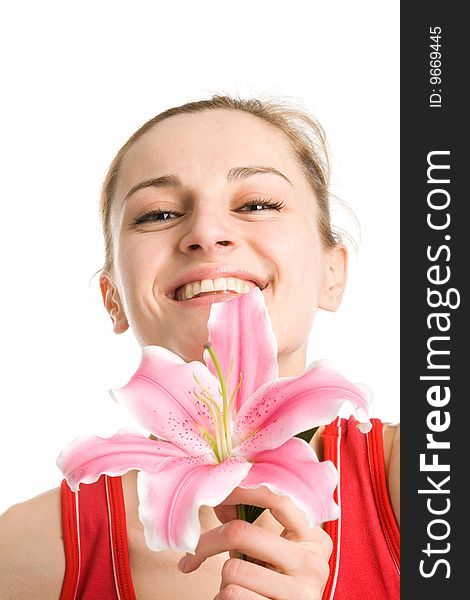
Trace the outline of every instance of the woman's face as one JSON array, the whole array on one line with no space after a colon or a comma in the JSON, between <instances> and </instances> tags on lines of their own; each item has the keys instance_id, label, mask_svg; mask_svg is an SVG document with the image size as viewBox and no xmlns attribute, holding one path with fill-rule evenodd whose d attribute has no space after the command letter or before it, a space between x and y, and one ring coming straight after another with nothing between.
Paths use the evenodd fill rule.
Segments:
<instances>
[{"instance_id":1,"label":"woman's face","mask_svg":"<svg viewBox=\"0 0 470 600\"><path fill-rule=\"evenodd\" d=\"M111 215L114 250L114 270L112 281L104 276L101 283L106 306L119 334L130 326L140 345L162 345L187 360L201 360L203 345L207 340L207 322L211 305L257 284L262 290L278 343L280 361L305 360L306 341L318 306L334 310L344 284L346 255L343 246L327 253L323 250L317 225L317 205L313 192L295 159L293 149L284 134L260 118L240 111L210 110L204 112L171 117L157 124L130 148L123 161Z\"/></svg>"}]
</instances>

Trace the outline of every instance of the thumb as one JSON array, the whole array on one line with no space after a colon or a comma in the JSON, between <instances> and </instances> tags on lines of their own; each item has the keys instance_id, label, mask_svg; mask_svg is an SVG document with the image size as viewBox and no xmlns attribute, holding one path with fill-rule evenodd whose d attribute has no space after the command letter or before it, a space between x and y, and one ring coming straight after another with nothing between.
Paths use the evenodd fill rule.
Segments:
<instances>
[{"instance_id":1,"label":"thumb","mask_svg":"<svg viewBox=\"0 0 470 600\"><path fill-rule=\"evenodd\" d=\"M237 509L236 505L223 504L223 503L213 508L216 516L222 524L224 524L230 521L238 518Z\"/></svg>"}]
</instances>

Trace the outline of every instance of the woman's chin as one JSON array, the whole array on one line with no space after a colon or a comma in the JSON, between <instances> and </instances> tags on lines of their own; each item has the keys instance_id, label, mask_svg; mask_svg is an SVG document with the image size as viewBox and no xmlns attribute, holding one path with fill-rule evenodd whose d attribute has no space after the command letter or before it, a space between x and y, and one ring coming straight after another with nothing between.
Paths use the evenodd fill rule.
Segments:
<instances>
[{"instance_id":1,"label":"woman's chin","mask_svg":"<svg viewBox=\"0 0 470 600\"><path fill-rule=\"evenodd\" d=\"M197 348L182 348L175 350L171 350L186 362L190 362L195 361L204 362L203 355L203 345L205 342Z\"/></svg>"},{"instance_id":2,"label":"woman's chin","mask_svg":"<svg viewBox=\"0 0 470 600\"><path fill-rule=\"evenodd\" d=\"M203 362L204 345L208 340L207 321L202 327L192 328L188 331L191 335L184 339L174 340L166 346L171 351L179 356L186 362L196 361Z\"/></svg>"}]
</instances>

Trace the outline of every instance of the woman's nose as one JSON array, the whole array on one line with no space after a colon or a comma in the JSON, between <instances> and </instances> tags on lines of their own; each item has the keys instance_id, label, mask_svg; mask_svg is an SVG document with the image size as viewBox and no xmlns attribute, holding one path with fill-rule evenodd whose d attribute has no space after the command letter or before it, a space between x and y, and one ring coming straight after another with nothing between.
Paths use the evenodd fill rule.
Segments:
<instances>
[{"instance_id":1,"label":"woman's nose","mask_svg":"<svg viewBox=\"0 0 470 600\"><path fill-rule=\"evenodd\" d=\"M204 254L220 253L229 251L238 245L237 243L234 231L229 225L228 220L228 216L220 212L201 210L193 212L192 218L188 222L188 228L187 232L181 240L180 245L181 252L190 253L198 252Z\"/></svg>"}]
</instances>

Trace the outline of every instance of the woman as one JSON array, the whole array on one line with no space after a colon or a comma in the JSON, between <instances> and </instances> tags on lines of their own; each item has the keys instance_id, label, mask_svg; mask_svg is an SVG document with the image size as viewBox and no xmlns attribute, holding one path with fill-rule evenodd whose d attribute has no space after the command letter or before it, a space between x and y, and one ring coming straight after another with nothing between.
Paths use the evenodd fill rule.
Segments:
<instances>
[{"instance_id":1,"label":"woman","mask_svg":"<svg viewBox=\"0 0 470 600\"><path fill-rule=\"evenodd\" d=\"M326 154L322 132L316 123L304 113L276 104L216 97L166 111L147 123L132 136L114 159L103 187L101 210L107 256L100 281L104 304L117 334L130 328L141 346L162 345L186 360L202 360L202 348L207 339L207 321L211 304L256 285L262 290L278 343L280 376L298 376L305 370L307 341L317 308L336 311L346 285L347 251L332 232L329 215ZM224 512L208 508L200 513L202 533L196 552L177 568L182 555L171 551L151 552L146 545L137 512L136 470L122 476L127 539L120 543L123 569L116 584L122 597L197 599L328 598L398 598L396 556L387 549L399 518L398 469L398 428L375 423L378 473L371 478L365 462L367 439L353 441L353 428L344 421L318 430L310 443L320 457L333 457L341 428L350 440L340 451L341 460L352 465L341 482L343 498L356 498L342 507L342 524L309 529L303 514L287 499L263 489L233 491L226 503L256 504L269 508L254 524L234 520L223 526ZM67 492L56 489L6 511L1 524L2 562L0 576L2 594L12 598L117 598L117 593L101 585L97 575L85 594L87 573L71 574L72 563L78 565L69 548L70 535L64 515ZM116 580L116 554L105 556L98 552L89 564L103 574L112 562ZM251 556L251 561L238 560L236 550ZM78 532L84 549L88 532ZM385 506L385 512L376 508L377 501ZM357 517L347 519L353 507Z\"/></svg>"}]
</instances>

